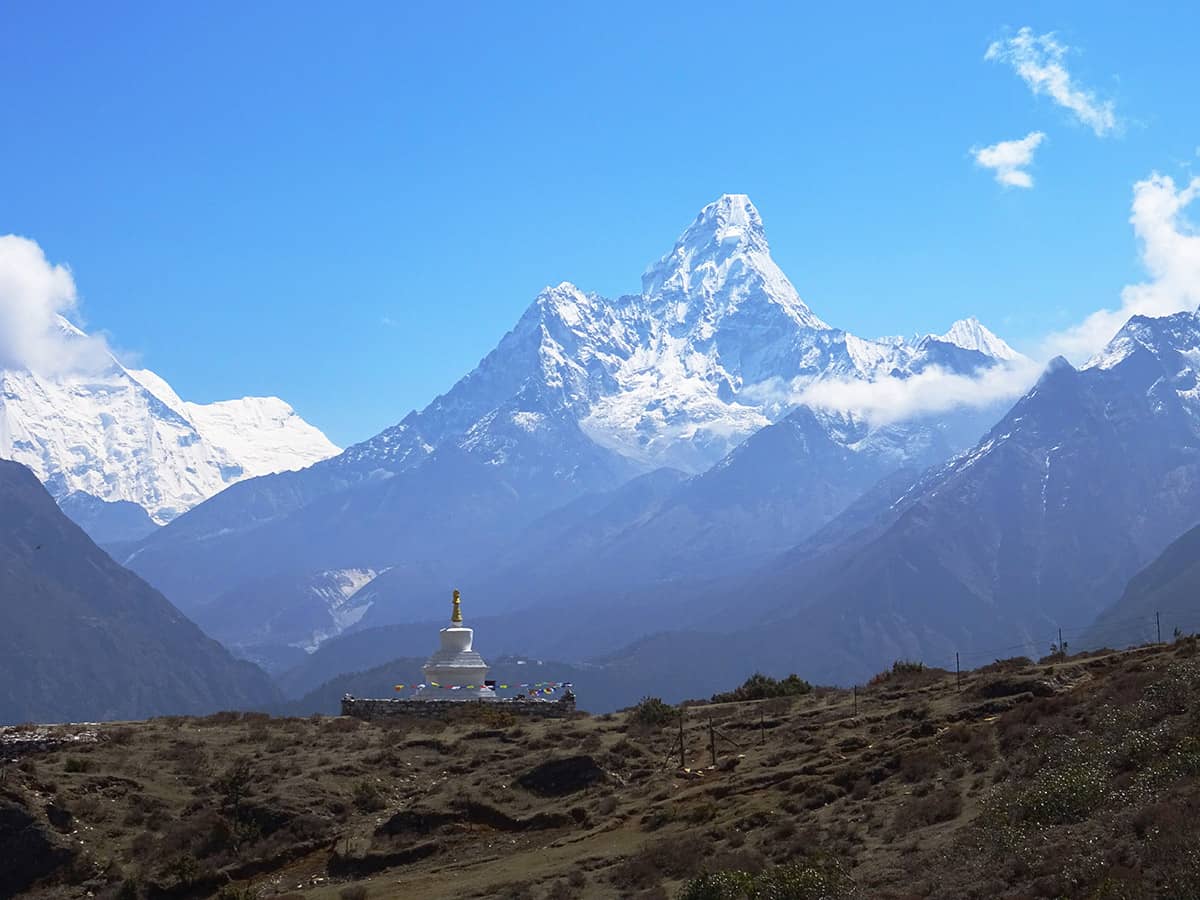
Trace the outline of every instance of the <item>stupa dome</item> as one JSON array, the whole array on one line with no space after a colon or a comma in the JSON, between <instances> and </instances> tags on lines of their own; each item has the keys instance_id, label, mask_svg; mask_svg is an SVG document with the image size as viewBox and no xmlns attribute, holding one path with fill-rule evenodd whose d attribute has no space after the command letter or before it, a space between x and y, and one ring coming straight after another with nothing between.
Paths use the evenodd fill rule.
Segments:
<instances>
[{"instance_id":1,"label":"stupa dome","mask_svg":"<svg viewBox=\"0 0 1200 900\"><path fill-rule=\"evenodd\" d=\"M453 610L450 624L439 631L440 646L429 658L423 667L425 685L416 694L417 699L462 700L484 699L496 700L495 690L485 684L488 666L479 653L473 650L473 630L463 624L460 593L456 589L453 593Z\"/></svg>"}]
</instances>

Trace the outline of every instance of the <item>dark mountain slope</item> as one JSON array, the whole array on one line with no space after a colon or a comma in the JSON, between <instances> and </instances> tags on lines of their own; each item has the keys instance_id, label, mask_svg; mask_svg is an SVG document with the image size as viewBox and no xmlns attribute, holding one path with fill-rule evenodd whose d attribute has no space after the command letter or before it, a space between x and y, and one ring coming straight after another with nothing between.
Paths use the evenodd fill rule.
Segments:
<instances>
[{"instance_id":1,"label":"dark mountain slope","mask_svg":"<svg viewBox=\"0 0 1200 900\"><path fill-rule=\"evenodd\" d=\"M114 562L69 520L29 470L15 463L0 460L0 722L123 719L171 713L195 713L227 708L265 706L279 696L263 672L250 664L238 662L143 581Z\"/></svg>"},{"instance_id":2,"label":"dark mountain slope","mask_svg":"<svg viewBox=\"0 0 1200 900\"><path fill-rule=\"evenodd\" d=\"M1159 639L1172 640L1176 629L1187 634L1200 632L1200 526L1188 531L1170 545L1152 562L1131 579L1120 599L1102 613L1078 642L1079 647L1104 646L1120 646Z\"/></svg>"},{"instance_id":3,"label":"dark mountain slope","mask_svg":"<svg viewBox=\"0 0 1200 900\"><path fill-rule=\"evenodd\" d=\"M766 563L824 526L883 478L902 465L918 468L945 460L953 451L937 428L914 424L877 429L851 417L800 407L781 420L760 430L708 471L673 493L656 513L608 542L594 568L618 572L630 582L734 575Z\"/></svg>"},{"instance_id":4,"label":"dark mountain slope","mask_svg":"<svg viewBox=\"0 0 1200 900\"><path fill-rule=\"evenodd\" d=\"M1200 425L1195 406L1197 375L1189 360L1200 343L1200 319L1189 313L1156 319L1134 317L1095 362L1078 371L1059 359L974 450L924 478L869 527L815 556L803 549L769 568L755 584L759 592L777 598L779 609L805 611L775 618L776 635L801 653L818 653L824 661L813 673L819 678L843 681L868 675L900 655L939 657L1024 642L1030 651L1043 653L1058 625L1081 628L1118 597L1129 578L1181 533L1200 521Z\"/></svg>"},{"instance_id":5,"label":"dark mountain slope","mask_svg":"<svg viewBox=\"0 0 1200 900\"><path fill-rule=\"evenodd\" d=\"M60 499L59 504L63 511L91 537L96 543L106 547L113 545L140 541L156 531L158 527L143 507L128 501L108 501L83 492L73 492Z\"/></svg>"}]
</instances>

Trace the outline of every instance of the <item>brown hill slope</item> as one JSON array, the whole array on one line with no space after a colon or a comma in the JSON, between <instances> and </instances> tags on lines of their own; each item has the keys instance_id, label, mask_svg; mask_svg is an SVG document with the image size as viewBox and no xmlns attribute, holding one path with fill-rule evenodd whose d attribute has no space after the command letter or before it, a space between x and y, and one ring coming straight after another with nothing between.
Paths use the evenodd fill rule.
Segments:
<instances>
[{"instance_id":1,"label":"brown hill slope","mask_svg":"<svg viewBox=\"0 0 1200 900\"><path fill-rule=\"evenodd\" d=\"M0 896L19 890L36 897L197 897L386 898L731 898L754 895L754 877L773 879L780 898L1191 897L1200 895L1200 657L1194 639L1174 645L1040 664L1007 663L964 675L961 692L952 673L901 671L860 692L824 691L789 699L691 706L683 716L687 770L678 768L679 724L673 709L658 724L633 712L567 721L518 722L493 709L454 724L408 721L385 726L338 718L280 719L234 714L98 726L93 740L24 753L0 781L0 859L21 862L0 870ZM6 756L17 752L12 729L0 737ZM710 717L717 740L718 765L711 764ZM728 869L750 874L692 881Z\"/></svg>"}]
</instances>

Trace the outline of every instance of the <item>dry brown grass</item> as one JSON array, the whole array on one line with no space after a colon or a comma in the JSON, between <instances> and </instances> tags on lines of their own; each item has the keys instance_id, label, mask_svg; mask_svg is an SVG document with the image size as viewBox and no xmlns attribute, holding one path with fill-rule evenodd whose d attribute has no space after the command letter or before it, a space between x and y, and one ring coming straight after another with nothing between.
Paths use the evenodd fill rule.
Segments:
<instances>
[{"instance_id":1,"label":"dry brown grass","mask_svg":"<svg viewBox=\"0 0 1200 900\"><path fill-rule=\"evenodd\" d=\"M237 713L104 726L95 745L45 753L9 767L0 796L40 822L50 846L68 848L72 858L29 894L50 898L223 897L227 900L283 896L333 900L364 887L370 899L470 897L675 897L690 877L721 870L764 871L817 857L835 862L855 886L849 895L864 898L1034 896L1150 897L1138 872L1151 871L1159 896L1196 896L1187 863L1200 861L1200 689L1171 666L1195 665L1194 647L1181 646L1039 665L1007 660L965 676L962 693L945 673L901 669L860 695L856 717L849 692L830 689L780 701L714 704L691 710L684 724L688 772L678 771L678 719L630 726L625 714L562 722L506 721L503 717L446 723L418 720L378 724L338 718L274 719ZM549 760L592 759L605 776L581 781L559 797L523 789L519 779ZM723 734L717 767L710 769L709 716ZM1033 697L1025 680L1049 685L1049 696Z\"/></svg>"}]
</instances>

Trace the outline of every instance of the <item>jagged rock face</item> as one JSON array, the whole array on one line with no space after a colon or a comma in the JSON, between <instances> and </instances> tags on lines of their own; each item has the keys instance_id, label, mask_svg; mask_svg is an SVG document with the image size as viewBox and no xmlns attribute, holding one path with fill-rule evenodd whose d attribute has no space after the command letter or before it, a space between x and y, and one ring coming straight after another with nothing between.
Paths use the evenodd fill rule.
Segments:
<instances>
[{"instance_id":1,"label":"jagged rock face","mask_svg":"<svg viewBox=\"0 0 1200 900\"><path fill-rule=\"evenodd\" d=\"M132 502L144 508L159 525L170 520L228 486L245 478L302 467L334 454L339 449L277 397L249 398L208 404L184 402L162 378L147 370L128 369L109 356L107 364L96 370L41 374L26 370L0 370L0 456L29 466L57 499L79 492L107 502ZM86 340L86 336L63 319L58 323L67 340Z\"/></svg>"}]
</instances>

